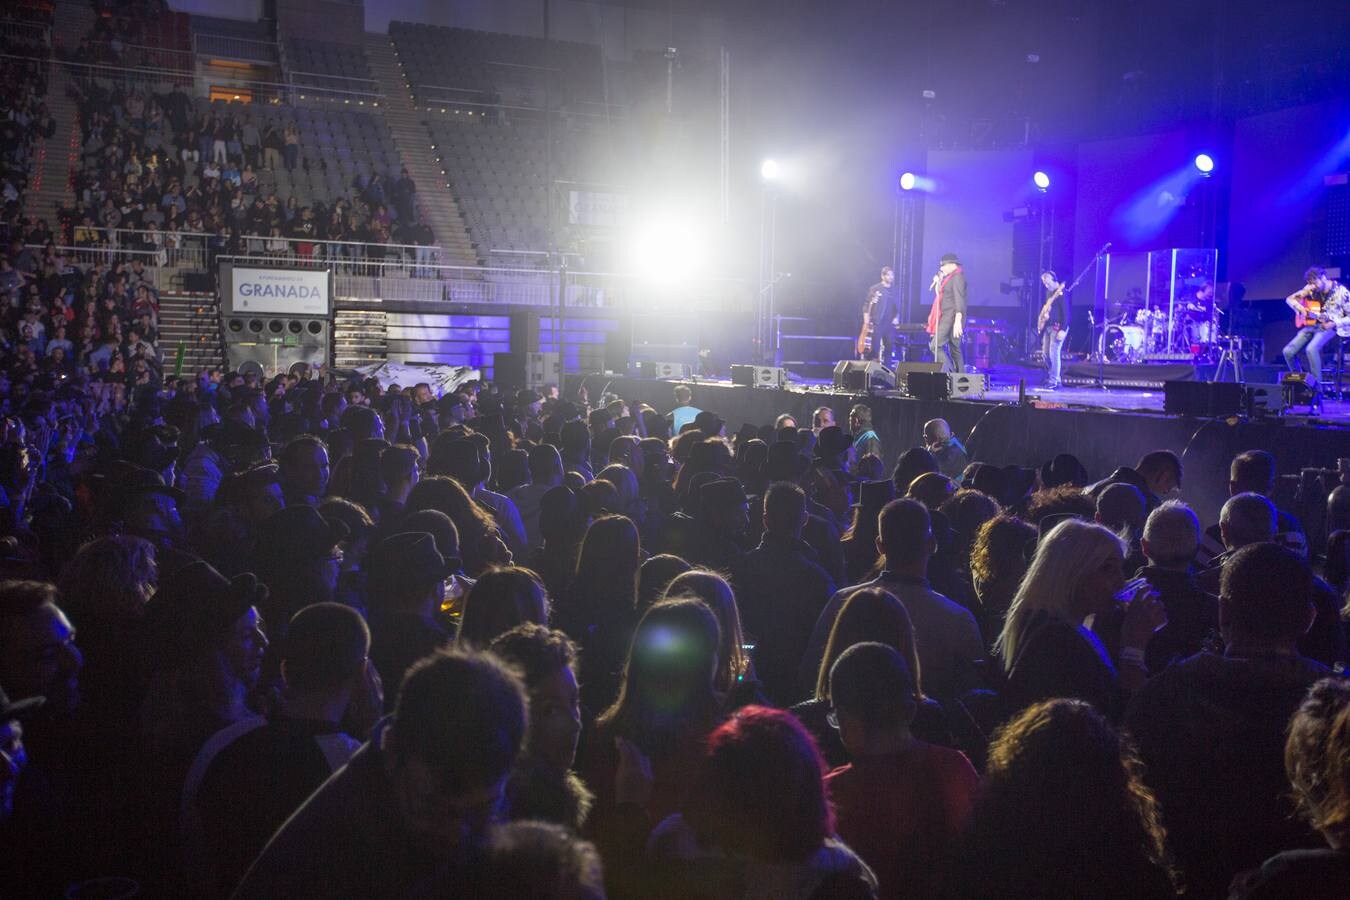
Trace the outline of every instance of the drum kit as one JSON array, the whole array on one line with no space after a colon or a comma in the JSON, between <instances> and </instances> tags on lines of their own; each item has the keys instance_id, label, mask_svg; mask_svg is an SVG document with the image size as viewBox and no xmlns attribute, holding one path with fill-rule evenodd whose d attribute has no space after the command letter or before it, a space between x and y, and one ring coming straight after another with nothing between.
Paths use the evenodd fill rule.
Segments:
<instances>
[{"instance_id":1,"label":"drum kit","mask_svg":"<svg viewBox=\"0 0 1350 900\"><path fill-rule=\"evenodd\" d=\"M1114 310L1099 338L1097 349L1106 362L1114 364L1139 364L1152 357L1165 355L1188 356L1200 362L1219 355L1219 308L1212 302L1205 304L1193 300L1177 304L1170 324L1167 310L1159 307L1124 305Z\"/></svg>"}]
</instances>

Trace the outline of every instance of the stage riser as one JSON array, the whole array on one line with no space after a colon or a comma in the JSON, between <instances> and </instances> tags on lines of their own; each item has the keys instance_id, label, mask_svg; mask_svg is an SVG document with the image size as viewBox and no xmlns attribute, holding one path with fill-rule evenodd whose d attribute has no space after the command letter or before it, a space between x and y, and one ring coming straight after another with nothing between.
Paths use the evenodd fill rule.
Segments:
<instances>
[{"instance_id":1,"label":"stage riser","mask_svg":"<svg viewBox=\"0 0 1350 900\"><path fill-rule=\"evenodd\" d=\"M1183 455L1185 470L1182 497L1194 506L1203 523L1214 523L1227 496L1228 465L1234 455L1250 448L1268 449L1278 457L1281 473L1295 473L1304 466L1334 466L1350 445L1350 429L1313 426L1280 420L1227 423L1221 420L1209 422L1177 416L1078 409L1045 409L963 401L920 401L897 397L869 397L818 391L777 390L702 383L693 385L695 407L715 411L726 420L728 435L733 435L743 422L770 423L781 413L794 414L800 426L809 424L813 409L829 405L842 426L853 403L864 402L873 410L873 426L882 441L888 472L901 451L922 443L922 425L931 418L943 417L965 441L973 459L1000 465L1039 463L1059 453L1072 453L1080 459L1094 478L1103 477L1119 465L1133 465L1145 452L1166 448ZM584 382L595 400L605 386L630 402L645 402L664 413L674 407L672 382L595 375L567 377L568 397Z\"/></svg>"}]
</instances>

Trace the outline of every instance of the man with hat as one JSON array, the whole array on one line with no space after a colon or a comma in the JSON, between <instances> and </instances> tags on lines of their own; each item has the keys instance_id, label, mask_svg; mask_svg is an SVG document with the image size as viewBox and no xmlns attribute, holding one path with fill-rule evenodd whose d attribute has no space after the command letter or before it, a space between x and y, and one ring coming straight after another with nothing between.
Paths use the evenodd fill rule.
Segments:
<instances>
[{"instance_id":1,"label":"man with hat","mask_svg":"<svg viewBox=\"0 0 1350 900\"><path fill-rule=\"evenodd\" d=\"M749 525L749 504L740 480L732 478L714 478L698 486L698 504L695 520L697 527L693 535L692 551L687 560L698 566L728 571L744 554L743 545Z\"/></svg>"},{"instance_id":2,"label":"man with hat","mask_svg":"<svg viewBox=\"0 0 1350 900\"><path fill-rule=\"evenodd\" d=\"M514 411L511 423L511 430L519 441L537 442L542 440L543 430L540 421L543 398L531 388L523 388L516 392Z\"/></svg>"},{"instance_id":3,"label":"man with hat","mask_svg":"<svg viewBox=\"0 0 1350 900\"><path fill-rule=\"evenodd\" d=\"M853 456L853 438L837 426L828 426L820 431L813 452L814 460L807 480L808 490L813 499L830 511L836 527L842 529L847 525L852 502L851 490L854 480L850 473Z\"/></svg>"},{"instance_id":4,"label":"man with hat","mask_svg":"<svg viewBox=\"0 0 1350 900\"><path fill-rule=\"evenodd\" d=\"M770 701L784 707L801 698L796 690L797 670L817 618L835 589L835 583L817 561L817 554L802 538L802 530L808 520L805 492L796 484L781 481L772 483L764 495L763 510L764 535L758 546L738 561L732 576L743 627L756 647L754 654L756 672Z\"/></svg>"},{"instance_id":5,"label":"man with hat","mask_svg":"<svg viewBox=\"0 0 1350 900\"><path fill-rule=\"evenodd\" d=\"M698 413L694 418L694 423L697 429L707 437L725 437L725 421L714 412L705 410Z\"/></svg>"},{"instance_id":6,"label":"man with hat","mask_svg":"<svg viewBox=\"0 0 1350 900\"><path fill-rule=\"evenodd\" d=\"M1041 488L1051 488L1067 485L1086 488L1090 482L1085 468L1075 455L1062 453L1043 463L1040 472Z\"/></svg>"},{"instance_id":7,"label":"man with hat","mask_svg":"<svg viewBox=\"0 0 1350 900\"><path fill-rule=\"evenodd\" d=\"M941 257L939 270L932 280L931 287L934 292L934 299L927 322L927 331L931 337L930 349L945 372L964 372L963 354L961 348L967 304L967 283L963 269L956 254L948 253Z\"/></svg>"},{"instance_id":8,"label":"man with hat","mask_svg":"<svg viewBox=\"0 0 1350 900\"><path fill-rule=\"evenodd\" d=\"M896 497L894 482L889 479L862 482L858 485L859 502L852 505L855 511L853 524L841 541L843 549L845 569L845 583L852 584L864 579L879 557L876 541L879 515L884 506Z\"/></svg>"},{"instance_id":9,"label":"man with hat","mask_svg":"<svg viewBox=\"0 0 1350 900\"><path fill-rule=\"evenodd\" d=\"M125 463L117 463L110 477L116 481L112 486L116 507L115 517L121 522L123 533L148 540L156 546L161 571L171 571L197 559L196 555L187 550L185 531L179 508L185 497L183 492L166 484L158 472Z\"/></svg>"},{"instance_id":10,"label":"man with hat","mask_svg":"<svg viewBox=\"0 0 1350 900\"><path fill-rule=\"evenodd\" d=\"M391 687L387 697L392 700L407 670L419 659L450 644L454 639L453 625L441 612L446 579L460 569L460 560L443 558L432 535L425 532L405 532L388 536L373 547L367 561L371 639L370 655L384 683Z\"/></svg>"}]
</instances>

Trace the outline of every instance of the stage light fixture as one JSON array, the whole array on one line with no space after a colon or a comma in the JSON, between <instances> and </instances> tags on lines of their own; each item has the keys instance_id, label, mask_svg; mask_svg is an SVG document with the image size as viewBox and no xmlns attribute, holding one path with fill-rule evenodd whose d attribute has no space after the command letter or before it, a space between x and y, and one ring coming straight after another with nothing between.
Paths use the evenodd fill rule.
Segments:
<instances>
[{"instance_id":1,"label":"stage light fixture","mask_svg":"<svg viewBox=\"0 0 1350 900\"><path fill-rule=\"evenodd\" d=\"M904 172L899 179L899 185L902 190L907 191L911 191L916 187L917 179L915 175L911 172Z\"/></svg>"},{"instance_id":2,"label":"stage light fixture","mask_svg":"<svg viewBox=\"0 0 1350 900\"><path fill-rule=\"evenodd\" d=\"M1205 153L1199 153L1194 160L1194 165L1199 172L1207 176L1213 172L1215 165L1213 158L1209 155Z\"/></svg>"},{"instance_id":3,"label":"stage light fixture","mask_svg":"<svg viewBox=\"0 0 1350 900\"><path fill-rule=\"evenodd\" d=\"M1047 190L1050 184L1050 178L1048 174L1043 171L1036 171L1033 176L1033 182L1039 191L1044 192Z\"/></svg>"},{"instance_id":4,"label":"stage light fixture","mask_svg":"<svg viewBox=\"0 0 1350 900\"><path fill-rule=\"evenodd\" d=\"M760 173L763 181L773 181L777 179L781 173L779 164L773 159L765 159L761 165Z\"/></svg>"}]
</instances>

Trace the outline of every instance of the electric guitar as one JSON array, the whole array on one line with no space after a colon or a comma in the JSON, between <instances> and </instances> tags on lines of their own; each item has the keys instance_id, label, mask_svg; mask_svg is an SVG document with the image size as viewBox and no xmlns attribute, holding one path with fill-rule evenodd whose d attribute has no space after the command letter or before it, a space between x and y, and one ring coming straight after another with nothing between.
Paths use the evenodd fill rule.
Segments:
<instances>
[{"instance_id":1,"label":"electric guitar","mask_svg":"<svg viewBox=\"0 0 1350 900\"><path fill-rule=\"evenodd\" d=\"M862 325L856 343L856 353L860 359L869 357L872 353L875 328L872 318L876 307L881 297L881 291L875 291L869 300L869 305L864 313Z\"/></svg>"},{"instance_id":2,"label":"electric guitar","mask_svg":"<svg viewBox=\"0 0 1350 900\"><path fill-rule=\"evenodd\" d=\"M1038 335L1043 334L1046 328L1053 303L1057 299L1064 293L1065 286L1061 283L1045 302L1038 316Z\"/></svg>"}]
</instances>

